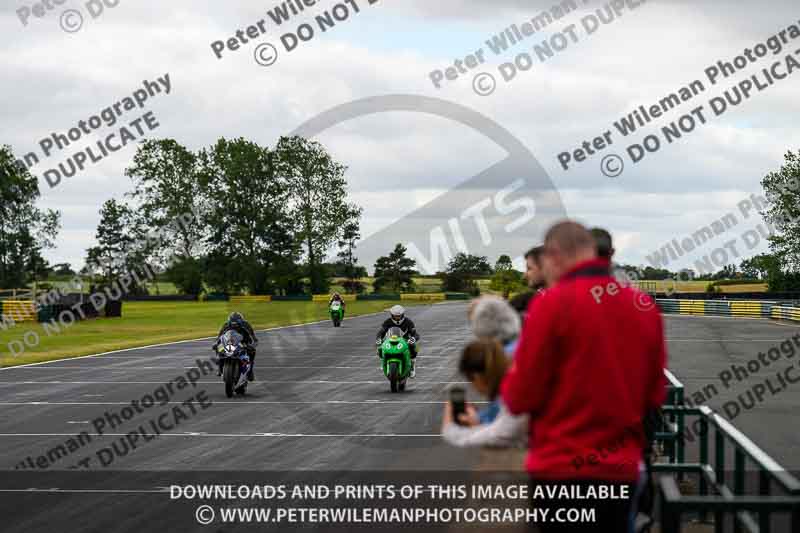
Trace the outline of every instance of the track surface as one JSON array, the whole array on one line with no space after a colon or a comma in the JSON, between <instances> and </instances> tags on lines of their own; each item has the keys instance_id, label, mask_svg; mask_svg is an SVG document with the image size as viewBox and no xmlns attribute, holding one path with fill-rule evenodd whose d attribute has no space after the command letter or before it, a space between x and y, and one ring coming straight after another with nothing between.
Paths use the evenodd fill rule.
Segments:
<instances>
[{"instance_id":1,"label":"track surface","mask_svg":"<svg viewBox=\"0 0 800 533\"><path fill-rule=\"evenodd\" d=\"M162 471L160 487L172 483L171 473L193 471L317 471L358 471L469 470L478 453L445 447L438 437L442 403L449 387L462 381L455 370L457 357L468 336L464 304L446 304L409 309L423 336L417 376L405 393L392 394L378 367L372 340L382 317L372 316L348 319L339 330L323 323L262 333L256 367L258 380L250 386L247 397L226 399L221 381L214 373L201 378L196 387L179 391L167 406L153 408L56 463L50 470L64 468L118 440L126 433L202 390L214 405L185 420L172 432L139 446L134 452L119 458L106 471ZM91 421L109 411L117 411L188 371L210 355L208 339L140 349L0 371L0 470L13 468L28 456L35 458L83 430L92 432ZM732 363L742 364L800 332L796 325L760 320L671 316L666 318L671 369L692 393L714 383L720 392L706 403L717 408L799 358L783 360L725 391L719 384L718 374ZM800 382L736 417L734 423L788 469L800 470L800 438L796 422L800 405ZM34 495L11 510L0 502L0 515L38 508L35 521L12 522L11 531L35 531L67 519L78 521L88 504L55 502L48 507L49 495ZM131 501L126 511L82 525L75 530L136 531L148 526L136 521L143 504ZM183 516L169 528L191 531L190 522ZM107 488L130 488L130 483L120 485L109 479Z\"/></svg>"},{"instance_id":2,"label":"track surface","mask_svg":"<svg viewBox=\"0 0 800 533\"><path fill-rule=\"evenodd\" d=\"M171 401L179 403L202 389L214 405L190 418L164 437L153 441L114 462L113 469L200 470L241 468L241 457L229 450L247 448L257 470L429 469L452 463L452 469L467 467L472 454L460 454L442 446L438 437L441 408L448 387L459 380L454 362L467 335L464 304L411 307L408 314L418 325L423 337L417 377L404 393L392 394L375 355L374 338L383 316L348 318L339 329L328 322L261 333L255 372L258 381L250 384L246 397L225 398L223 383L214 373L201 378L196 389L183 389ZM81 430L93 431L90 422L110 410L117 411L183 374L211 355L209 339L160 346L28 367L4 369L0 374L0 469L9 469L33 452L43 453ZM166 409L156 406L147 413L113 430L114 434L124 434ZM102 437L95 441L104 447L120 437ZM57 463L66 469L68 460Z\"/></svg>"}]
</instances>

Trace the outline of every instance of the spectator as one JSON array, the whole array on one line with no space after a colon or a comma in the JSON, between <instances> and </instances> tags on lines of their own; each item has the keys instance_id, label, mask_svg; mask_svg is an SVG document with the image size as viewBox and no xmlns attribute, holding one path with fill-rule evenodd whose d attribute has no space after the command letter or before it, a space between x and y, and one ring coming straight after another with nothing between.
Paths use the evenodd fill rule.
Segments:
<instances>
[{"instance_id":1,"label":"spectator","mask_svg":"<svg viewBox=\"0 0 800 533\"><path fill-rule=\"evenodd\" d=\"M497 340L502 346L505 354L509 359L513 357L521 326L521 320L519 316L507 301L497 296L487 295L473 301L470 307L469 318L473 333L478 338L491 338ZM494 401L478 413L480 423L487 424L493 421L498 416L500 409L499 402Z\"/></svg>"},{"instance_id":2,"label":"spectator","mask_svg":"<svg viewBox=\"0 0 800 533\"><path fill-rule=\"evenodd\" d=\"M511 299L510 303L520 316L524 319L526 313L532 298L543 290L545 286L541 262L541 254L544 246L536 246L528 251L525 256L526 262L526 271L524 275L530 291L518 295Z\"/></svg>"},{"instance_id":3,"label":"spectator","mask_svg":"<svg viewBox=\"0 0 800 533\"><path fill-rule=\"evenodd\" d=\"M535 292L539 291L545 287L545 282L542 271L542 265L541 260L544 247L540 245L533 248L528 251L525 256L526 262L526 268L525 277L529 287Z\"/></svg>"},{"instance_id":4,"label":"spectator","mask_svg":"<svg viewBox=\"0 0 800 533\"><path fill-rule=\"evenodd\" d=\"M512 416L499 400L499 387L510 363L498 341L490 338L482 338L472 342L464 349L458 370L469 380L477 391L499 406L498 416L489 423L481 423L474 406L467 404L466 413L462 413L459 418L460 425L453 420L452 405L449 401L445 405L442 429L442 438L453 446L466 447L486 446L491 447L505 447L524 446L527 439L528 416Z\"/></svg>"},{"instance_id":5,"label":"spectator","mask_svg":"<svg viewBox=\"0 0 800 533\"><path fill-rule=\"evenodd\" d=\"M615 250L613 246L612 238L609 232L603 228L595 227L590 230L591 234L595 241L597 256L610 262L612 261Z\"/></svg>"},{"instance_id":6,"label":"spectator","mask_svg":"<svg viewBox=\"0 0 800 533\"><path fill-rule=\"evenodd\" d=\"M572 507L588 506L596 509L597 523L579 525L579 531L628 531L634 510L632 502L646 442L644 422L649 412L660 407L665 397L664 369L666 354L660 313L649 297L616 281L611 275L609 259L597 257L594 238L584 227L573 221L557 223L547 232L542 259L544 274L550 288L532 303L531 311L537 318L525 322L513 363L501 387L502 401L511 414L530 414L530 435L536 434L536 446L529 449L525 465L535 485L611 486L627 498L617 499L568 501ZM564 524L542 524L542 531L563 531ZM563 506L565 501L536 502L537 506Z\"/></svg>"},{"instance_id":7,"label":"spectator","mask_svg":"<svg viewBox=\"0 0 800 533\"><path fill-rule=\"evenodd\" d=\"M603 228L596 227L589 230L595 241L597 256L608 261L611 266L612 275L619 281L628 285L632 284L630 277L624 269L620 268L614 264L613 259L615 252L611 234Z\"/></svg>"},{"instance_id":8,"label":"spectator","mask_svg":"<svg viewBox=\"0 0 800 533\"><path fill-rule=\"evenodd\" d=\"M479 298L473 302L470 311L470 321L473 334L477 337L487 337L496 339L500 342L508 356L513 356L521 326L521 321L519 316L507 301L502 298L491 295L487 295Z\"/></svg>"}]
</instances>

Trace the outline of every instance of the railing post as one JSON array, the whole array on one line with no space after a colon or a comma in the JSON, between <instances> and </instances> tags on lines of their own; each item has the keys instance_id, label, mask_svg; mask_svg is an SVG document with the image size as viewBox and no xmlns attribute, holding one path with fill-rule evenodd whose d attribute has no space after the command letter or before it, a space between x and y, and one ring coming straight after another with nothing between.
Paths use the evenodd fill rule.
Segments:
<instances>
[{"instance_id":1,"label":"railing post","mask_svg":"<svg viewBox=\"0 0 800 533\"><path fill-rule=\"evenodd\" d=\"M768 496L770 493L770 477L768 472L762 468L759 472L759 495L764 496ZM759 533L770 533L771 527L770 513L763 511L759 514Z\"/></svg>"},{"instance_id":2,"label":"railing post","mask_svg":"<svg viewBox=\"0 0 800 533\"><path fill-rule=\"evenodd\" d=\"M708 421L705 415L700 414L699 423L700 441L699 460L701 465L709 464L709 455L708 451L709 445L708 439L709 431ZM701 474L699 484L699 492L701 496L708 496L708 484L705 476ZM704 509L699 514L699 520L702 522L708 522L708 514Z\"/></svg>"},{"instance_id":3,"label":"railing post","mask_svg":"<svg viewBox=\"0 0 800 533\"><path fill-rule=\"evenodd\" d=\"M745 480L745 455L741 448L736 445L734 453L734 492L736 495L740 495L744 494ZM734 513L734 533L741 533L742 529L741 525Z\"/></svg>"},{"instance_id":4,"label":"railing post","mask_svg":"<svg viewBox=\"0 0 800 533\"><path fill-rule=\"evenodd\" d=\"M677 417L677 462L682 465L685 461L684 423L685 421L683 411L679 411ZM683 386L677 388L675 392L676 396L676 404L682 407L684 404L684 389ZM684 472L679 472L678 476L679 482L684 480Z\"/></svg>"},{"instance_id":5,"label":"railing post","mask_svg":"<svg viewBox=\"0 0 800 533\"><path fill-rule=\"evenodd\" d=\"M665 498L662 497L661 502L661 533L680 533L681 516L679 512L678 508L674 507L667 502Z\"/></svg>"},{"instance_id":6,"label":"railing post","mask_svg":"<svg viewBox=\"0 0 800 533\"><path fill-rule=\"evenodd\" d=\"M715 424L715 470L716 484L722 487L725 483L725 444L724 435L721 428ZM715 533L723 533L724 527L724 513L717 511L715 517L714 529Z\"/></svg>"}]
</instances>

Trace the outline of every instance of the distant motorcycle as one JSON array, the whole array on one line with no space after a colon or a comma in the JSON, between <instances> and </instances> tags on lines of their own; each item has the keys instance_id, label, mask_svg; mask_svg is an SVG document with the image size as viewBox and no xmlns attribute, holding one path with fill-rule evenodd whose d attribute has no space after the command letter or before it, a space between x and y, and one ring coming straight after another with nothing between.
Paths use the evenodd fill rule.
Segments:
<instances>
[{"instance_id":1,"label":"distant motorcycle","mask_svg":"<svg viewBox=\"0 0 800 533\"><path fill-rule=\"evenodd\" d=\"M404 333L400 327L393 327L388 330L379 347L383 371L390 383L390 388L392 392L404 391L411 371L411 359L409 346L409 342L404 337Z\"/></svg>"},{"instance_id":2,"label":"distant motorcycle","mask_svg":"<svg viewBox=\"0 0 800 533\"><path fill-rule=\"evenodd\" d=\"M252 364L246 346L243 341L243 336L238 332L231 330L226 332L218 339L217 352L222 368L222 376L225 387L226 397L231 398L235 393L239 395L245 395L248 383L247 376Z\"/></svg>"},{"instance_id":3,"label":"distant motorcycle","mask_svg":"<svg viewBox=\"0 0 800 533\"><path fill-rule=\"evenodd\" d=\"M342 306L342 302L338 301L333 301L330 305L329 310L330 314L334 327L340 327L343 319L344 314L344 310Z\"/></svg>"}]
</instances>

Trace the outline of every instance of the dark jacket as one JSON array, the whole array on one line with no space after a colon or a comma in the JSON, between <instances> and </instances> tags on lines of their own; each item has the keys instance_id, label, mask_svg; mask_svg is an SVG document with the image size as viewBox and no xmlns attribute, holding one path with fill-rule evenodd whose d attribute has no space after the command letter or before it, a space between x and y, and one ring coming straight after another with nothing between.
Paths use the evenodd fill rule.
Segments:
<instances>
[{"instance_id":1,"label":"dark jacket","mask_svg":"<svg viewBox=\"0 0 800 533\"><path fill-rule=\"evenodd\" d=\"M382 340L390 328L394 327L398 327L403 330L405 339L412 337L417 341L421 338L416 330L415 325L408 317L404 317L400 324L396 324L391 318L387 318L382 325L378 333L376 338Z\"/></svg>"},{"instance_id":2,"label":"dark jacket","mask_svg":"<svg viewBox=\"0 0 800 533\"><path fill-rule=\"evenodd\" d=\"M556 284L533 300L521 335L512 366L506 375L501 388L503 402L512 414L529 413L531 442L527 463L528 472L537 477L559 479L594 479L634 483L639 477L638 467L645 446L644 421L646 414L660 407L665 397L666 386L664 374L666 355L662 318L656 305L646 294L620 284L610 274L608 261L594 260L577 265Z\"/></svg>"},{"instance_id":3,"label":"dark jacket","mask_svg":"<svg viewBox=\"0 0 800 533\"><path fill-rule=\"evenodd\" d=\"M233 322L227 321L222 327L217 336L218 340L226 331L233 330L237 332L243 336L244 344L254 346L258 344L258 340L252 327L248 321L237 321Z\"/></svg>"}]
</instances>

